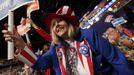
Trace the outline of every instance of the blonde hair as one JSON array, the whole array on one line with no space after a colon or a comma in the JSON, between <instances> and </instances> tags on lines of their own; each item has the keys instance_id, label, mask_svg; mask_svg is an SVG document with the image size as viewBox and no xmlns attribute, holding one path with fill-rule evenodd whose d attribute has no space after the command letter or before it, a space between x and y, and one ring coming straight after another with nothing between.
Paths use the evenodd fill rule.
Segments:
<instances>
[{"instance_id":1,"label":"blonde hair","mask_svg":"<svg viewBox=\"0 0 134 75\"><path fill-rule=\"evenodd\" d=\"M53 30L55 25L61 21L63 21L67 22L68 26L69 24L68 33L68 37L72 39L74 39L74 38L76 35L78 31L78 27L73 26L67 19L61 18L56 18L52 20L51 23L51 29L52 39L52 43L58 44L58 42L59 44L61 40L59 36L55 34L55 32Z\"/></svg>"}]
</instances>

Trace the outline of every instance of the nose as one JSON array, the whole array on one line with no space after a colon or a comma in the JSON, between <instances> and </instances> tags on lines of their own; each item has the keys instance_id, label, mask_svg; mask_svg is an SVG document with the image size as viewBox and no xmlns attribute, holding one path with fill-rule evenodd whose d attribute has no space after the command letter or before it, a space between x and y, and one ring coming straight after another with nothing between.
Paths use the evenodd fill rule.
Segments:
<instances>
[{"instance_id":1,"label":"nose","mask_svg":"<svg viewBox=\"0 0 134 75\"><path fill-rule=\"evenodd\" d=\"M57 31L61 28L60 27L58 24L55 28L56 32Z\"/></svg>"},{"instance_id":2,"label":"nose","mask_svg":"<svg viewBox=\"0 0 134 75\"><path fill-rule=\"evenodd\" d=\"M56 24L56 30L58 30L62 29L63 26L58 24L57 26Z\"/></svg>"}]
</instances>

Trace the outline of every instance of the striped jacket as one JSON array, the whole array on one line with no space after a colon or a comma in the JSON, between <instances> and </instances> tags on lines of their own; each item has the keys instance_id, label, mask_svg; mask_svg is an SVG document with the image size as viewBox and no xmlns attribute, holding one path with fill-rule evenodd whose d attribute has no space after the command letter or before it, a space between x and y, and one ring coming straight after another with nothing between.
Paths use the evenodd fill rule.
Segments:
<instances>
[{"instance_id":1,"label":"striped jacket","mask_svg":"<svg viewBox=\"0 0 134 75\"><path fill-rule=\"evenodd\" d=\"M77 66L76 68L78 72L77 74L80 75L101 75L99 74L106 75L134 75L130 69L129 68L125 57L121 52L119 49L112 45L106 40L104 39L100 36L93 30L89 29L84 30L80 29L79 33L77 36L75 43L75 47L77 55L78 60L77 61ZM37 58L32 52L31 48L28 48L27 46L20 52L17 55L18 58L25 63L26 63L33 68L38 70L45 69L49 67L54 66L56 74L57 75L68 75L67 72L67 67L65 63L67 62L65 58L66 58L65 47L61 44L57 45L53 44L51 44L50 49L47 53L42 56L41 56Z\"/></svg>"}]
</instances>

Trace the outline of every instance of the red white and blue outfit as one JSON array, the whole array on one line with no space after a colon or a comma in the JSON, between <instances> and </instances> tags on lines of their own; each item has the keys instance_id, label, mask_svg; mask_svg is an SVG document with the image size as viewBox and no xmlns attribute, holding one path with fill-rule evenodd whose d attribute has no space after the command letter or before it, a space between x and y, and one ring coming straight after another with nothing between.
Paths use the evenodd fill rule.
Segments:
<instances>
[{"instance_id":1,"label":"red white and blue outfit","mask_svg":"<svg viewBox=\"0 0 134 75\"><path fill-rule=\"evenodd\" d=\"M132 74L132 70L129 69L125 56L123 55L119 49L112 45L106 40L104 39L100 36L93 30L89 29L84 30L82 29L81 28L78 34L75 39L74 44L74 49L68 48L67 49L70 49L70 53L72 49L73 50L76 50L71 54L69 59L66 59L68 54L64 45L63 47L63 44L54 45L56 44L51 44L50 49L49 51L42 56L38 57L32 53L31 48L27 48L29 47L27 46L19 53L18 54L18 58L22 61L28 64L33 68L39 70L43 69L47 69L49 67L54 66L54 67L56 74L57 75L70 75L68 72L68 67L66 62L71 63L71 62L75 62L74 67L76 68L72 69L71 67L69 68L76 72L75 73L76 75L134 75L134 74ZM77 62L74 61L77 60Z\"/></svg>"}]
</instances>

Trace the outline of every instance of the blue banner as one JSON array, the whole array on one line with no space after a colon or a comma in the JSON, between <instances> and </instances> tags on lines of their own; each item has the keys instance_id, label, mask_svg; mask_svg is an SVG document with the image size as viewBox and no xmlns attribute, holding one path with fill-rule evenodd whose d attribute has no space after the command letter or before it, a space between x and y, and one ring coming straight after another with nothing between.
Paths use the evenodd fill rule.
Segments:
<instances>
[{"instance_id":1,"label":"blue banner","mask_svg":"<svg viewBox=\"0 0 134 75\"><path fill-rule=\"evenodd\" d=\"M13 11L14 10L20 7L29 3L33 2L35 0L0 0L0 20L1 20L7 16L8 15L8 11L11 10Z\"/></svg>"}]
</instances>

